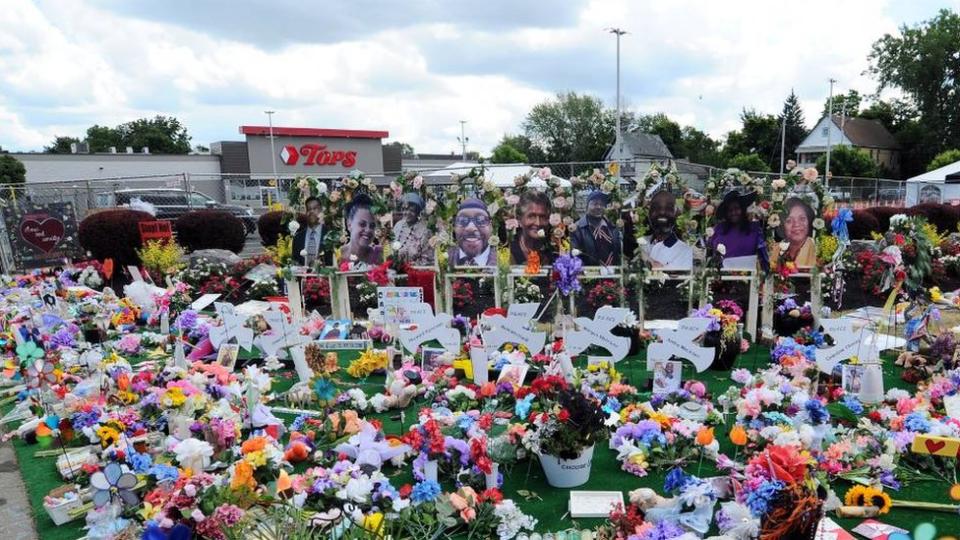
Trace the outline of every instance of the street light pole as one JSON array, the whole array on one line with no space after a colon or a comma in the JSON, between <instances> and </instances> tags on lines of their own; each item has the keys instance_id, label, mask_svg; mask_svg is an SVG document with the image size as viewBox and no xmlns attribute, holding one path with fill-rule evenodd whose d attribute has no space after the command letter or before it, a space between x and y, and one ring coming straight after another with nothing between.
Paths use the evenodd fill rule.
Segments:
<instances>
[{"instance_id":1,"label":"street light pole","mask_svg":"<svg viewBox=\"0 0 960 540\"><path fill-rule=\"evenodd\" d=\"M461 128L461 136L457 138L461 145L462 149L462 160L465 161L467 160L466 145L469 140L465 135L465 124L468 122L465 120L460 120Z\"/></svg>"},{"instance_id":2,"label":"street light pole","mask_svg":"<svg viewBox=\"0 0 960 540\"><path fill-rule=\"evenodd\" d=\"M615 158L618 162L622 157L621 120L621 101L620 78L620 37L628 32L619 28L607 28L609 33L616 35L616 121Z\"/></svg>"},{"instance_id":3,"label":"street light pole","mask_svg":"<svg viewBox=\"0 0 960 540\"><path fill-rule=\"evenodd\" d=\"M832 109L833 104L832 100L833 92L833 86L836 80L832 78L829 79L830 86L828 104L828 124L826 157L825 164L824 179L825 185L829 186L829 176L830 166L831 148L832 142L831 138L832 130Z\"/></svg>"},{"instance_id":4,"label":"street light pole","mask_svg":"<svg viewBox=\"0 0 960 540\"><path fill-rule=\"evenodd\" d=\"M276 155L272 120L272 116L276 111L269 110L264 112L268 115L269 134L271 146L271 160L274 180L278 182L277 174Z\"/></svg>"}]
</instances>

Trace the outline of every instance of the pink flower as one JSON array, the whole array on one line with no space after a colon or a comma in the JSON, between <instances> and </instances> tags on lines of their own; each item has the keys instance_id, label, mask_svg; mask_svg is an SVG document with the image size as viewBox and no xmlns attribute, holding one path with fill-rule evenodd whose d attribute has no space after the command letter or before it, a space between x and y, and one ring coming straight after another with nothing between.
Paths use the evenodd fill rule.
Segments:
<instances>
[{"instance_id":1,"label":"pink flower","mask_svg":"<svg viewBox=\"0 0 960 540\"><path fill-rule=\"evenodd\" d=\"M548 167L544 167L540 169L539 170L537 174L537 176L543 180L547 180L552 177L552 172L550 168Z\"/></svg>"},{"instance_id":2,"label":"pink flower","mask_svg":"<svg viewBox=\"0 0 960 540\"><path fill-rule=\"evenodd\" d=\"M806 182L813 182L818 178L819 174L816 168L810 167L803 170L802 177Z\"/></svg>"},{"instance_id":3,"label":"pink flower","mask_svg":"<svg viewBox=\"0 0 960 540\"><path fill-rule=\"evenodd\" d=\"M549 222L551 226L556 227L560 225L561 221L561 216L557 213L552 213L549 217Z\"/></svg>"},{"instance_id":4,"label":"pink flower","mask_svg":"<svg viewBox=\"0 0 960 540\"><path fill-rule=\"evenodd\" d=\"M510 218L505 221L505 225L508 230L515 230L519 227L519 223L517 219L515 218Z\"/></svg>"},{"instance_id":5,"label":"pink flower","mask_svg":"<svg viewBox=\"0 0 960 540\"><path fill-rule=\"evenodd\" d=\"M424 180L423 176L419 175L418 175L413 179L412 184L412 185L415 189L419 189L422 187Z\"/></svg>"}]
</instances>

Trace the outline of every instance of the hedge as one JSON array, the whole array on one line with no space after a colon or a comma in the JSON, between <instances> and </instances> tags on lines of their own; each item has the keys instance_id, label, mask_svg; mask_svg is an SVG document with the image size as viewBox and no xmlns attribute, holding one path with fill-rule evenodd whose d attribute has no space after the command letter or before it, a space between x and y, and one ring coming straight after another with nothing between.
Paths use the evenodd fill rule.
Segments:
<instances>
[{"instance_id":1,"label":"hedge","mask_svg":"<svg viewBox=\"0 0 960 540\"><path fill-rule=\"evenodd\" d=\"M157 218L146 212L128 209L109 209L89 215L80 223L78 231L78 238L81 245L94 258L102 261L109 258L114 260L115 265L121 268L128 265L139 265L139 257L136 251L142 247L140 236L139 225L140 221L152 221Z\"/></svg>"},{"instance_id":2,"label":"hedge","mask_svg":"<svg viewBox=\"0 0 960 540\"><path fill-rule=\"evenodd\" d=\"M289 231L282 225L282 222L285 212L281 211L272 211L264 214L259 218L257 227L263 247L272 247L276 245L278 240L281 235L289 235ZM305 226L306 222L306 214L298 214L297 219L301 226Z\"/></svg>"},{"instance_id":3,"label":"hedge","mask_svg":"<svg viewBox=\"0 0 960 540\"><path fill-rule=\"evenodd\" d=\"M882 232L887 229L880 229L880 225L878 220L869 209L853 210L853 221L848 224L848 229L851 240L867 240L871 239L871 232Z\"/></svg>"},{"instance_id":4,"label":"hedge","mask_svg":"<svg viewBox=\"0 0 960 540\"><path fill-rule=\"evenodd\" d=\"M177 219L174 225L177 241L181 245L189 252L205 249L223 249L238 253L242 252L245 242L246 230L242 221L230 213L221 210L211 209L190 212Z\"/></svg>"}]
</instances>

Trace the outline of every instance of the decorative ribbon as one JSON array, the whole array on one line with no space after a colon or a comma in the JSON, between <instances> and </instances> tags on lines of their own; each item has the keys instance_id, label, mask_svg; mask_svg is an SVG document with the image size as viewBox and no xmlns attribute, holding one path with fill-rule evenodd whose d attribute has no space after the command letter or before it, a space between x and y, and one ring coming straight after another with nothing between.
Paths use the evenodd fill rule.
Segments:
<instances>
[{"instance_id":1,"label":"decorative ribbon","mask_svg":"<svg viewBox=\"0 0 960 540\"><path fill-rule=\"evenodd\" d=\"M842 245L849 243L849 235L847 223L853 222L853 213L851 209L847 208L841 208L833 219L831 225L834 234Z\"/></svg>"}]
</instances>

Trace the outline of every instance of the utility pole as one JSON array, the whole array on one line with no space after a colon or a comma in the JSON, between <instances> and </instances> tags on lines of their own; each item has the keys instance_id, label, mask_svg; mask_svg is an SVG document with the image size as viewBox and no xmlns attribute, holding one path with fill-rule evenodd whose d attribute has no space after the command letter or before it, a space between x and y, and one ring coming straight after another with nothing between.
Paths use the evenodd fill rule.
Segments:
<instances>
[{"instance_id":1,"label":"utility pole","mask_svg":"<svg viewBox=\"0 0 960 540\"><path fill-rule=\"evenodd\" d=\"M781 129L781 154L780 173L781 177L784 173L785 163L785 129L787 118L786 111L784 111Z\"/></svg>"},{"instance_id":2,"label":"utility pole","mask_svg":"<svg viewBox=\"0 0 960 540\"><path fill-rule=\"evenodd\" d=\"M832 116L833 104L832 100L833 92L833 86L836 80L830 77L829 81L830 85L828 105L828 124L826 158L825 164L824 179L825 185L829 187L829 177L831 152Z\"/></svg>"},{"instance_id":3,"label":"utility pole","mask_svg":"<svg viewBox=\"0 0 960 540\"><path fill-rule=\"evenodd\" d=\"M621 118L621 101L620 78L620 38L628 32L619 28L607 28L608 32L616 36L616 128L615 151L614 158L619 162L622 158Z\"/></svg>"},{"instance_id":4,"label":"utility pole","mask_svg":"<svg viewBox=\"0 0 960 540\"><path fill-rule=\"evenodd\" d=\"M269 110L264 112L268 115L269 134L271 146L271 160L274 180L278 182L276 159L277 155L276 155L272 120L272 116L276 111Z\"/></svg>"},{"instance_id":5,"label":"utility pole","mask_svg":"<svg viewBox=\"0 0 960 540\"><path fill-rule=\"evenodd\" d=\"M457 138L461 145L462 149L462 160L465 161L467 160L466 145L469 140L469 138L465 136L465 124L468 122L465 120L460 120L461 128L461 136Z\"/></svg>"}]
</instances>

